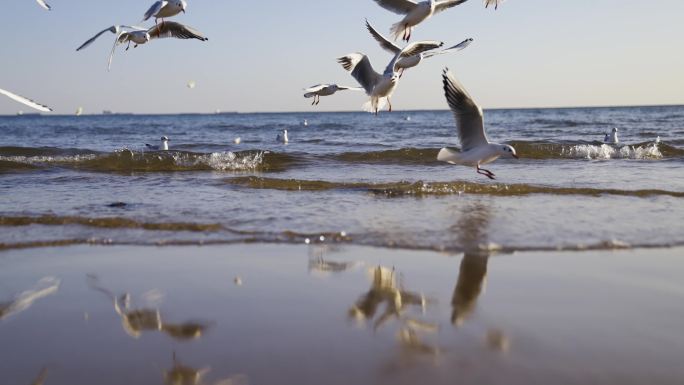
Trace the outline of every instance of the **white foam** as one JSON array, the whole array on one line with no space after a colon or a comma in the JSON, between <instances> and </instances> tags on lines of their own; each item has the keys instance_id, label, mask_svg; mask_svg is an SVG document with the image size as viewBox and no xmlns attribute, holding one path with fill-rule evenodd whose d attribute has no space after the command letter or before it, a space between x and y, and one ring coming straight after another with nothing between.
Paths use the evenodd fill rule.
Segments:
<instances>
[{"instance_id":1,"label":"white foam","mask_svg":"<svg viewBox=\"0 0 684 385\"><path fill-rule=\"evenodd\" d=\"M568 149L563 149L561 155L571 158L598 159L606 160L609 159L661 159L663 156L658 147L657 142L649 145L635 147L627 145L621 146L613 146L608 144L596 145L584 144L586 145L577 145L573 146Z\"/></svg>"}]
</instances>

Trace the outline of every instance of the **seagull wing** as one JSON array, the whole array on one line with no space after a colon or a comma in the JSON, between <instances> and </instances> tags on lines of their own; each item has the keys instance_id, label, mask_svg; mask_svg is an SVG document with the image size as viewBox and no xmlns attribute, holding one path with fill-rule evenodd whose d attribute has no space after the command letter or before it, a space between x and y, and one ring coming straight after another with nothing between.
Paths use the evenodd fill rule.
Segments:
<instances>
[{"instance_id":1,"label":"seagull wing","mask_svg":"<svg viewBox=\"0 0 684 385\"><path fill-rule=\"evenodd\" d=\"M499 8L497 7L505 0L484 0L485 8L486 8L491 5L494 5L495 10Z\"/></svg>"},{"instance_id":2,"label":"seagull wing","mask_svg":"<svg viewBox=\"0 0 684 385\"><path fill-rule=\"evenodd\" d=\"M121 44L128 40L129 36L128 32L119 32L115 40L111 50L110 55L108 59L108 69L106 70L110 71L112 62L116 47L120 44Z\"/></svg>"},{"instance_id":3,"label":"seagull wing","mask_svg":"<svg viewBox=\"0 0 684 385\"><path fill-rule=\"evenodd\" d=\"M77 52L87 47L103 34L107 32L110 32L114 34L119 34L123 29L138 30L146 30L146 28L139 27L135 26L119 25L115 25L101 31L81 45L81 46L76 49Z\"/></svg>"},{"instance_id":4,"label":"seagull wing","mask_svg":"<svg viewBox=\"0 0 684 385\"><path fill-rule=\"evenodd\" d=\"M381 77L373 68L367 56L361 53L354 53L338 58L337 61L342 65L345 70L350 71L352 76L357 80L369 95Z\"/></svg>"},{"instance_id":5,"label":"seagull wing","mask_svg":"<svg viewBox=\"0 0 684 385\"><path fill-rule=\"evenodd\" d=\"M0 89L0 93L18 102L35 109L40 111L47 112L53 111L50 107L40 104L32 100L10 92L2 89Z\"/></svg>"},{"instance_id":6,"label":"seagull wing","mask_svg":"<svg viewBox=\"0 0 684 385\"><path fill-rule=\"evenodd\" d=\"M36 0L39 5L43 8L47 10L51 10L51 6L47 4L44 0Z\"/></svg>"},{"instance_id":7,"label":"seagull wing","mask_svg":"<svg viewBox=\"0 0 684 385\"><path fill-rule=\"evenodd\" d=\"M164 6L168 5L168 1L156 1L148 10L144 15L143 21L147 20L151 17L157 14Z\"/></svg>"},{"instance_id":8,"label":"seagull wing","mask_svg":"<svg viewBox=\"0 0 684 385\"><path fill-rule=\"evenodd\" d=\"M455 78L447 68L443 73L443 85L446 99L454 116L463 152L476 147L489 143L484 130L482 109L476 103L460 83Z\"/></svg>"},{"instance_id":9,"label":"seagull wing","mask_svg":"<svg viewBox=\"0 0 684 385\"><path fill-rule=\"evenodd\" d=\"M471 44L473 40L472 38L468 38L460 43L451 47L444 49L445 50L426 52L424 55L425 58L433 57L433 56L459 51L465 48Z\"/></svg>"},{"instance_id":10,"label":"seagull wing","mask_svg":"<svg viewBox=\"0 0 684 385\"><path fill-rule=\"evenodd\" d=\"M450 8L457 6L467 1L468 0L442 0L444 1L440 1L436 2L435 9L435 13L438 13ZM497 0L484 0L487 1L499 1Z\"/></svg>"},{"instance_id":11,"label":"seagull wing","mask_svg":"<svg viewBox=\"0 0 684 385\"><path fill-rule=\"evenodd\" d=\"M409 0L374 0L377 4L386 9L397 14L407 14L413 10L417 6L416 2Z\"/></svg>"},{"instance_id":12,"label":"seagull wing","mask_svg":"<svg viewBox=\"0 0 684 385\"><path fill-rule=\"evenodd\" d=\"M343 86L339 86L338 84L338 90L347 90L360 91L364 91L364 88L360 87L355 87Z\"/></svg>"},{"instance_id":13,"label":"seagull wing","mask_svg":"<svg viewBox=\"0 0 684 385\"><path fill-rule=\"evenodd\" d=\"M305 89L303 90L306 92L317 92L329 86L328 84L318 84Z\"/></svg>"},{"instance_id":14,"label":"seagull wing","mask_svg":"<svg viewBox=\"0 0 684 385\"><path fill-rule=\"evenodd\" d=\"M385 37L372 27L370 23L366 19L366 27L375 40L379 43L382 48L391 53L395 55L401 51L401 48L393 43L387 39Z\"/></svg>"},{"instance_id":15,"label":"seagull wing","mask_svg":"<svg viewBox=\"0 0 684 385\"><path fill-rule=\"evenodd\" d=\"M445 43L438 41L432 41L426 40L424 41L419 41L411 43L407 45L398 53L395 56L390 62L384 71L384 75L390 75L397 71L396 64L399 59L403 57L408 57L421 54L426 51L441 47Z\"/></svg>"},{"instance_id":16,"label":"seagull wing","mask_svg":"<svg viewBox=\"0 0 684 385\"><path fill-rule=\"evenodd\" d=\"M204 37L200 32L182 24L175 22L165 21L153 27L148 30L151 39L164 38L193 39L204 41L208 40L208 38Z\"/></svg>"}]
</instances>

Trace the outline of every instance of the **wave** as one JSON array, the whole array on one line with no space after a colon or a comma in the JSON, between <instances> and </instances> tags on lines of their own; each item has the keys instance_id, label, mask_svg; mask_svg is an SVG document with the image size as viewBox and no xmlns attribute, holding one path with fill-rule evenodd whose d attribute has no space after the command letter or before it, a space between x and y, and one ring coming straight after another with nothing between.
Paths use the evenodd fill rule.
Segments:
<instances>
[{"instance_id":1,"label":"wave","mask_svg":"<svg viewBox=\"0 0 684 385\"><path fill-rule=\"evenodd\" d=\"M61 167L100 172L156 172L189 171L282 171L300 160L295 156L264 151L251 150L236 152L197 153L178 151L152 152L141 152L124 149L109 153L97 153L85 150L76 153L66 150L61 152L56 149L36 149L26 148L19 150L13 149L6 152L3 147L0 151L0 161L6 162L5 166L10 168L17 164L24 164L33 167Z\"/></svg>"},{"instance_id":2,"label":"wave","mask_svg":"<svg viewBox=\"0 0 684 385\"><path fill-rule=\"evenodd\" d=\"M112 229L116 228L123 229L138 229L162 231L213 232L225 229L221 224L203 224L178 222L158 223L151 223L120 217L107 217L95 218L76 216L67 216L43 215L41 216L0 216L0 226L13 226L46 225L52 226L61 225L79 225L91 227Z\"/></svg>"},{"instance_id":3,"label":"wave","mask_svg":"<svg viewBox=\"0 0 684 385\"><path fill-rule=\"evenodd\" d=\"M34 170L40 168L29 164L4 160L0 160L0 173L17 172Z\"/></svg>"},{"instance_id":4,"label":"wave","mask_svg":"<svg viewBox=\"0 0 684 385\"><path fill-rule=\"evenodd\" d=\"M603 195L614 195L638 197L665 196L684 198L684 192L651 189L635 190L627 190L577 187L557 187L522 184L483 184L463 181L459 182L408 182L404 181L387 183L346 182L334 182L319 180L283 179L249 176L225 179L226 183L243 187L255 189L268 189L288 191L326 191L333 190L365 192L388 197L401 197L410 196L417 197L470 194L502 196L519 196L536 194L598 196Z\"/></svg>"}]
</instances>

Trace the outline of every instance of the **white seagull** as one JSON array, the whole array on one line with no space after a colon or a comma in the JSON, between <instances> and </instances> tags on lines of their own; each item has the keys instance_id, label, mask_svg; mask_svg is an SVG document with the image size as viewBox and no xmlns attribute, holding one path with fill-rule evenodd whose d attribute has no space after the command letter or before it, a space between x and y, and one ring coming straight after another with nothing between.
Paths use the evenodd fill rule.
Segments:
<instances>
[{"instance_id":1,"label":"white seagull","mask_svg":"<svg viewBox=\"0 0 684 385\"><path fill-rule=\"evenodd\" d=\"M170 150L168 144L169 140L167 136L162 136L161 138L161 142L160 146L151 145L149 144L145 144L146 147L151 150L159 150L166 151Z\"/></svg>"},{"instance_id":2,"label":"white seagull","mask_svg":"<svg viewBox=\"0 0 684 385\"><path fill-rule=\"evenodd\" d=\"M458 152L448 148L442 148L437 156L437 160L455 164L476 167L479 174L484 175L491 179L495 176L491 171L482 168L479 166L492 162L501 156L518 158L515 149L509 145L493 143L489 142L484 129L483 114L482 110L476 103L461 84L455 79L447 68L443 73L443 85L446 99L454 116L462 150Z\"/></svg>"},{"instance_id":3,"label":"white seagull","mask_svg":"<svg viewBox=\"0 0 684 385\"><path fill-rule=\"evenodd\" d=\"M441 47L444 43L436 41L420 41L409 44L398 53L394 57L387 66L382 76L374 70L367 56L362 53L352 53L337 59L344 69L351 72L351 74L359 83L363 87L370 99L364 106L364 110L378 114L379 110L384 107L386 101L389 105L389 111L393 111L390 98L398 83L399 77L399 68L395 65L401 58L413 56L425 51Z\"/></svg>"},{"instance_id":4,"label":"white seagull","mask_svg":"<svg viewBox=\"0 0 684 385\"><path fill-rule=\"evenodd\" d=\"M411 0L373 0L380 6L392 12L406 16L399 22L393 24L390 30L396 41L401 35L403 40L409 42L414 27L435 14L463 3L468 0L433 0L423 1L418 3Z\"/></svg>"},{"instance_id":5,"label":"white seagull","mask_svg":"<svg viewBox=\"0 0 684 385\"><path fill-rule=\"evenodd\" d=\"M47 10L51 10L51 6L47 4L44 0L36 0L39 5L43 8Z\"/></svg>"},{"instance_id":6,"label":"white seagull","mask_svg":"<svg viewBox=\"0 0 684 385\"><path fill-rule=\"evenodd\" d=\"M286 129L282 129L280 134L277 135L276 140L277 141L281 143L289 143L288 132Z\"/></svg>"},{"instance_id":7,"label":"white seagull","mask_svg":"<svg viewBox=\"0 0 684 385\"><path fill-rule=\"evenodd\" d=\"M174 22L165 22L147 29L136 27L117 25L105 29L94 36L79 47L77 51L87 47L100 36L108 31L117 35L108 60L108 70L110 69L114 53L117 46L123 44L128 44L126 50L130 49L130 44L133 43L135 49L138 45L145 44L153 39L166 38L171 37L181 39L197 39L203 41L209 40L199 32L188 26Z\"/></svg>"},{"instance_id":8,"label":"white seagull","mask_svg":"<svg viewBox=\"0 0 684 385\"><path fill-rule=\"evenodd\" d=\"M396 64L396 65L401 71L402 76L404 70L410 68L414 67L421 63L423 59L432 57L438 55L459 51L465 48L471 44L473 39L469 38L456 45L442 50L436 50L425 52L410 56L401 58ZM395 55L401 51L400 47L390 41L381 34L366 20L366 27L373 37L380 45L385 50Z\"/></svg>"},{"instance_id":9,"label":"white seagull","mask_svg":"<svg viewBox=\"0 0 684 385\"><path fill-rule=\"evenodd\" d=\"M0 94L7 96L11 99L30 107L43 112L51 112L52 110L49 106L43 105L25 97L21 96L5 90L0 89Z\"/></svg>"},{"instance_id":10,"label":"white seagull","mask_svg":"<svg viewBox=\"0 0 684 385\"><path fill-rule=\"evenodd\" d=\"M143 22L154 16L155 18L155 25L158 19L162 19L162 24L164 21L163 19L177 15L182 12L185 13L187 6L186 1L182 0L171 0L167 1L156 1L148 10L144 15Z\"/></svg>"},{"instance_id":11,"label":"white seagull","mask_svg":"<svg viewBox=\"0 0 684 385\"><path fill-rule=\"evenodd\" d=\"M363 88L358 87L354 87L340 86L336 84L318 84L305 89L303 90L307 93L303 94L305 98L314 98L312 105L318 105L320 101L320 96L327 96L335 94L337 91L348 90L363 91Z\"/></svg>"},{"instance_id":12,"label":"white seagull","mask_svg":"<svg viewBox=\"0 0 684 385\"><path fill-rule=\"evenodd\" d=\"M617 135L618 129L616 127L612 128L612 129L610 134L605 134L604 141L604 143L616 144L619 143L618 137Z\"/></svg>"}]
</instances>

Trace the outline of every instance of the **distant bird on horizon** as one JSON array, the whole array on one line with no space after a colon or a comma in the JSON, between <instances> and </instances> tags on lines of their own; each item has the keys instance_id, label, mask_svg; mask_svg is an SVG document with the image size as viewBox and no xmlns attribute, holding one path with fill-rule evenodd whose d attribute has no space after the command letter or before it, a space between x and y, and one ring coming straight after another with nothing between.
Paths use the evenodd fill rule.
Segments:
<instances>
[{"instance_id":1,"label":"distant bird on horizon","mask_svg":"<svg viewBox=\"0 0 684 385\"><path fill-rule=\"evenodd\" d=\"M399 78L399 69L396 64L401 58L413 56L425 51L441 47L443 43L438 41L420 41L409 44L398 53L394 57L387 66L383 74L376 73L368 58L365 54L357 52L346 55L337 59L344 69L351 72L352 77L354 77L365 90L370 99L364 106L364 110L377 114L384 107L385 103L389 103L389 112L393 111L390 98L398 84Z\"/></svg>"},{"instance_id":2,"label":"distant bird on horizon","mask_svg":"<svg viewBox=\"0 0 684 385\"><path fill-rule=\"evenodd\" d=\"M619 143L618 136L617 134L618 130L615 126L611 131L610 133L605 134L604 139L604 143L612 144L616 144Z\"/></svg>"},{"instance_id":3,"label":"distant bird on horizon","mask_svg":"<svg viewBox=\"0 0 684 385\"><path fill-rule=\"evenodd\" d=\"M154 16L155 18L155 24L157 24L157 19L162 19L162 23L164 23L164 18L168 18L177 15L182 12L185 13L186 11L187 5L186 1L182 0L167 0L163 1L156 1L148 10L144 15L143 21L147 21L149 19Z\"/></svg>"},{"instance_id":4,"label":"distant bird on horizon","mask_svg":"<svg viewBox=\"0 0 684 385\"><path fill-rule=\"evenodd\" d=\"M414 67L421 63L423 59L432 57L438 55L459 51L465 48L472 43L473 39L469 38L456 45L439 51L433 50L402 58L398 61L396 65L400 70L400 76L403 75L404 70ZM387 39L380 33L366 20L366 27L375 40L380 44L381 48L395 55L401 51L401 48Z\"/></svg>"},{"instance_id":5,"label":"distant bird on horizon","mask_svg":"<svg viewBox=\"0 0 684 385\"><path fill-rule=\"evenodd\" d=\"M284 129L277 135L276 140L277 141L281 143L289 143L288 130Z\"/></svg>"},{"instance_id":6,"label":"distant bird on horizon","mask_svg":"<svg viewBox=\"0 0 684 385\"><path fill-rule=\"evenodd\" d=\"M146 143L145 145L148 149L153 150L157 150L166 151L170 150L168 144L169 140L167 136L162 136L161 138L161 142L159 146L151 145Z\"/></svg>"},{"instance_id":7,"label":"distant bird on horizon","mask_svg":"<svg viewBox=\"0 0 684 385\"><path fill-rule=\"evenodd\" d=\"M36 102L32 100L27 98L13 93L2 89L0 89L0 94L4 95L8 97L13 100L35 109L44 112L49 112L54 111L50 107Z\"/></svg>"},{"instance_id":8,"label":"distant bird on horizon","mask_svg":"<svg viewBox=\"0 0 684 385\"><path fill-rule=\"evenodd\" d=\"M36 1L40 6L46 10L50 11L51 10L51 6L47 4L44 0L36 0Z\"/></svg>"},{"instance_id":9,"label":"distant bird on horizon","mask_svg":"<svg viewBox=\"0 0 684 385\"><path fill-rule=\"evenodd\" d=\"M340 86L336 84L318 84L305 89L303 90L307 93L303 94L305 98L313 98L314 99L311 105L318 105L320 101L320 96L327 96L335 94L338 91L346 90L363 91L363 88L359 87L354 87Z\"/></svg>"},{"instance_id":10,"label":"distant bird on horizon","mask_svg":"<svg viewBox=\"0 0 684 385\"><path fill-rule=\"evenodd\" d=\"M133 43L135 48L139 45L145 44L154 39L164 38L191 39L197 39L203 41L209 40L199 32L188 26L174 22L165 22L156 25L148 29L133 26L117 25L112 26L101 31L81 45L75 50L80 51L88 46L103 34L109 31L117 35L108 60L108 70L110 70L114 53L118 45L127 44L126 50L130 49L130 44Z\"/></svg>"},{"instance_id":11,"label":"distant bird on horizon","mask_svg":"<svg viewBox=\"0 0 684 385\"><path fill-rule=\"evenodd\" d=\"M492 162L501 156L519 158L515 150L511 145L500 144L489 142L485 132L482 110L458 81L446 67L442 74L445 97L454 116L457 130L461 144L461 152L446 148L442 148L438 154L436 159L453 164L477 167L477 173L494 180L495 174L488 170L481 168L480 166Z\"/></svg>"}]
</instances>

